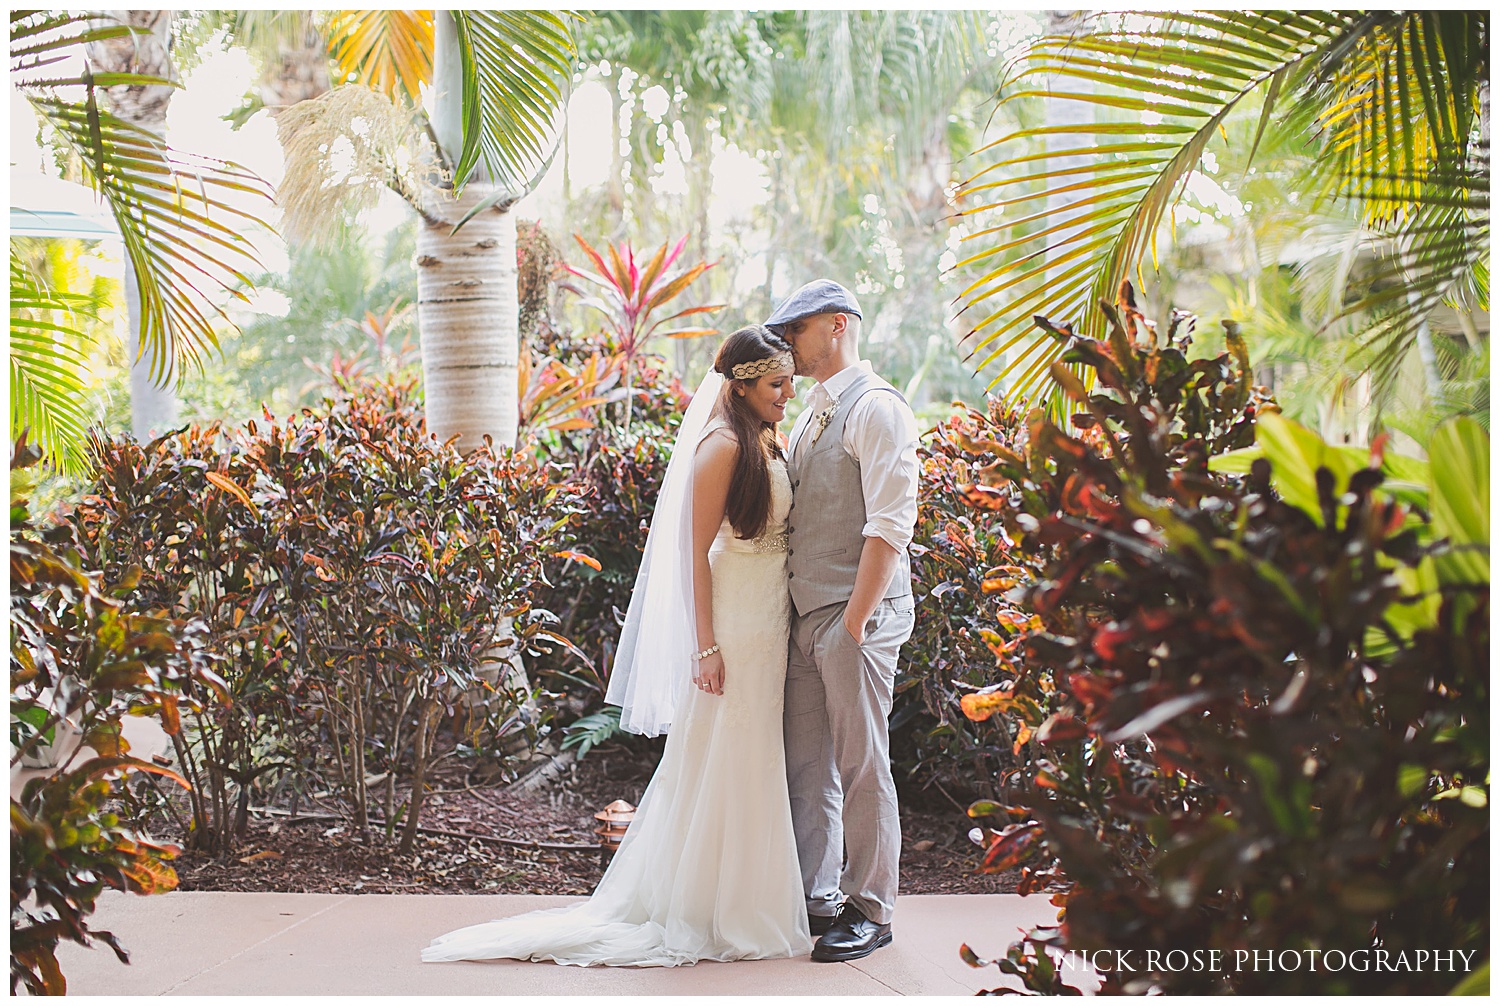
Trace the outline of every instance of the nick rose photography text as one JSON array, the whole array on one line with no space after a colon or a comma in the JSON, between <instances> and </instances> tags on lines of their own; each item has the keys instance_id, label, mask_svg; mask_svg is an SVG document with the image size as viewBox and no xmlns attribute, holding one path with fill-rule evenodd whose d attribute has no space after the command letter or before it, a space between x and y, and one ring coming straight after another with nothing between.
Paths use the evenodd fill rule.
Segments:
<instances>
[{"instance_id":1,"label":"nick rose photography text","mask_svg":"<svg viewBox=\"0 0 1500 1006\"><path fill-rule=\"evenodd\" d=\"M1443 971L1467 973L1472 970L1477 951L1423 949L1393 952L1382 949L1332 950L1310 949L1294 950L1130 950L1067 951L1059 962L1066 967L1112 972L1252 971L1257 972L1302 970L1399 972Z\"/></svg>"}]
</instances>

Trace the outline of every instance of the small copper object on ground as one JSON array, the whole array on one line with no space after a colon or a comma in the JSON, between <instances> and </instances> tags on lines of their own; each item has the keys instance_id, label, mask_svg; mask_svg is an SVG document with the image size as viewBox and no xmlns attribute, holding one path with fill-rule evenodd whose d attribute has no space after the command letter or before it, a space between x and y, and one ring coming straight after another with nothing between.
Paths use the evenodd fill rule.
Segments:
<instances>
[{"instance_id":1,"label":"small copper object on ground","mask_svg":"<svg viewBox=\"0 0 1500 1006\"><path fill-rule=\"evenodd\" d=\"M634 806L623 800L616 800L594 815L595 820L600 822L600 827L596 828L594 833L599 836L601 863L605 862L617 851L636 810Z\"/></svg>"}]
</instances>

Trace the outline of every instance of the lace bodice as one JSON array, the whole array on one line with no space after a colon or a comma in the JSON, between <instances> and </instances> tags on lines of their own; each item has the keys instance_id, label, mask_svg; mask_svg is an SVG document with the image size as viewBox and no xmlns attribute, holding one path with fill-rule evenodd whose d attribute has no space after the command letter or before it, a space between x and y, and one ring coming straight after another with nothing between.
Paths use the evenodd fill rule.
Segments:
<instances>
[{"instance_id":1,"label":"lace bodice","mask_svg":"<svg viewBox=\"0 0 1500 1006\"><path fill-rule=\"evenodd\" d=\"M761 535L753 539L741 539L736 537L729 519L725 518L710 551L751 552L776 552L785 553L788 547L787 518L791 502L791 486L785 462L779 458L771 458L768 465L771 482L771 507L766 526Z\"/></svg>"}]
</instances>

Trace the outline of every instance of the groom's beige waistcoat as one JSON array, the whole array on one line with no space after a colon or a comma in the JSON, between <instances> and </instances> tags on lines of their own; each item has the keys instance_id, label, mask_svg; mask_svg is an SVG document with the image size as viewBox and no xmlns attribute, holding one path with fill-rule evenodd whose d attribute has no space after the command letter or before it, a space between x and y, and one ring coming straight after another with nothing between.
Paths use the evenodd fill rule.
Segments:
<instances>
[{"instance_id":1,"label":"groom's beige waistcoat","mask_svg":"<svg viewBox=\"0 0 1500 1006\"><path fill-rule=\"evenodd\" d=\"M818 434L815 419L803 431L788 466L793 488L793 505L789 517L788 582L792 601L799 616L829 604L847 602L852 592L864 543L862 531L867 519L859 465L842 446L844 427L854 403L866 393L901 394L874 374L864 373L845 389L824 429ZM908 553L902 551L884 598L896 598L912 594Z\"/></svg>"}]
</instances>

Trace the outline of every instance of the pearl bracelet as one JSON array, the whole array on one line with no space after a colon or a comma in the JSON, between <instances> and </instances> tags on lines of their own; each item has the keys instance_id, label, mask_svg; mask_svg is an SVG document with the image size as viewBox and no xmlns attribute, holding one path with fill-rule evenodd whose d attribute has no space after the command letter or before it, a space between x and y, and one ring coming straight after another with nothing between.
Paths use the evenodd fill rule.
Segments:
<instances>
[{"instance_id":1,"label":"pearl bracelet","mask_svg":"<svg viewBox=\"0 0 1500 1006\"><path fill-rule=\"evenodd\" d=\"M720 647L717 643L710 647L694 654L694 658L697 660L701 660L719 651Z\"/></svg>"}]
</instances>

